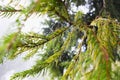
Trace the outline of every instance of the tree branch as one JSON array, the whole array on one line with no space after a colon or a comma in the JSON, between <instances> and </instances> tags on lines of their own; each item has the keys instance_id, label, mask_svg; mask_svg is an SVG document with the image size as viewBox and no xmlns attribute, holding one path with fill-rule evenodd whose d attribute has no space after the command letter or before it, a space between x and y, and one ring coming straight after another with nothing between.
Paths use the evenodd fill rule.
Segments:
<instances>
[{"instance_id":1,"label":"tree branch","mask_svg":"<svg viewBox=\"0 0 120 80\"><path fill-rule=\"evenodd\" d=\"M0 12L21 12L23 10L0 10Z\"/></svg>"},{"instance_id":2,"label":"tree branch","mask_svg":"<svg viewBox=\"0 0 120 80\"><path fill-rule=\"evenodd\" d=\"M44 40L40 40L39 43L29 43L31 44L27 43L29 44L24 44L20 46L16 46L19 47L28 47L26 48L38 47L45 44L46 43L52 40L63 33L64 32L68 29L70 28L68 27L66 28L60 32L61 33L54 35L56 36L50 37L48 35L48 39ZM54 33L53 32L53 34L54 34Z\"/></svg>"},{"instance_id":3,"label":"tree branch","mask_svg":"<svg viewBox=\"0 0 120 80\"><path fill-rule=\"evenodd\" d=\"M63 19L64 20L67 21L69 24L72 25L72 23L68 11L67 5L65 4L65 1L62 1L62 0L57 0L59 3L62 3L63 6L64 6L65 9L69 18L69 21L67 19L64 19L65 17L63 18L63 16L60 16L60 13L58 16L62 17ZM58 13L59 13L59 12Z\"/></svg>"},{"instance_id":4,"label":"tree branch","mask_svg":"<svg viewBox=\"0 0 120 80\"><path fill-rule=\"evenodd\" d=\"M72 22L67 20L65 17L60 14L58 13L60 12L55 11L56 15L61 18L67 22L71 25L74 24Z\"/></svg>"}]
</instances>

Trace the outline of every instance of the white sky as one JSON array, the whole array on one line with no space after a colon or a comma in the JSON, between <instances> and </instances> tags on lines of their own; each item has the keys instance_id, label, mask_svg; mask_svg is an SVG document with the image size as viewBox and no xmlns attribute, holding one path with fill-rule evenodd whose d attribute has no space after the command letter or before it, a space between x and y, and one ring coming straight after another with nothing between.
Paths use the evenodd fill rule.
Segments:
<instances>
[{"instance_id":1,"label":"white sky","mask_svg":"<svg viewBox=\"0 0 120 80\"><path fill-rule=\"evenodd\" d=\"M21 71L29 68L33 65L36 58L37 57L34 57L29 60L25 62L22 60L22 56L17 57L15 60L11 61L7 61L3 64L0 64L0 80L9 80L9 78L13 73ZM43 33L42 32L41 28L44 27L40 22L44 21L44 19L48 18L45 16L38 17L38 16L33 15L26 21L25 26L22 30L24 32L34 31L39 33ZM10 18L4 18L0 17L0 41L1 39L2 36L7 34L15 29L14 20L15 22L15 16L14 16ZM39 77L37 76L33 78L27 78L23 80L50 80L46 78L48 77L40 77L42 76ZM89 11L88 10L87 7L79 7L78 9L74 8L76 10L81 10L85 13ZM0 0L0 5L4 5L9 4L9 1L11 0ZM20 0L23 1L19 3L22 5L24 4L24 6L23 7L28 5L29 3L28 1L26 4L26 0ZM18 8L17 6L16 8ZM3 1L5 2L2 2Z\"/></svg>"}]
</instances>

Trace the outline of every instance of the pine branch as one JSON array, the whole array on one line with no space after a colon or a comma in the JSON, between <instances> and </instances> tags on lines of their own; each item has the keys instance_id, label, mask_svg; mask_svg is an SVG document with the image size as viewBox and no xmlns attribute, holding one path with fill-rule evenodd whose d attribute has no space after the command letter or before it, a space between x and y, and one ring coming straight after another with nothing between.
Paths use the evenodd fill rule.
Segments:
<instances>
[{"instance_id":1,"label":"pine branch","mask_svg":"<svg viewBox=\"0 0 120 80\"><path fill-rule=\"evenodd\" d=\"M34 48L32 47L38 47L45 44L46 43L52 40L63 33L64 32L68 29L70 28L68 26L67 28L61 29L59 31L59 29L54 32L51 34L47 36L46 35L46 40L41 40L37 43L24 44L20 46L17 47L23 47L32 48L30 47Z\"/></svg>"},{"instance_id":2,"label":"pine branch","mask_svg":"<svg viewBox=\"0 0 120 80\"><path fill-rule=\"evenodd\" d=\"M0 10L0 12L21 12L23 10Z\"/></svg>"},{"instance_id":3,"label":"pine branch","mask_svg":"<svg viewBox=\"0 0 120 80\"><path fill-rule=\"evenodd\" d=\"M56 0L60 3L62 3L63 7L64 5L65 11L66 11L69 18L69 20L68 20L58 12L56 10L55 12L58 16L67 22L71 25L72 25L72 24L69 13L68 12L67 5L65 5L65 2L61 0Z\"/></svg>"},{"instance_id":4,"label":"pine branch","mask_svg":"<svg viewBox=\"0 0 120 80\"><path fill-rule=\"evenodd\" d=\"M0 6L0 12L8 13L9 12L21 12L23 10L20 9L18 10L13 7L9 6L4 6L6 7Z\"/></svg>"},{"instance_id":5,"label":"pine branch","mask_svg":"<svg viewBox=\"0 0 120 80\"><path fill-rule=\"evenodd\" d=\"M16 13L18 12L22 12L22 10L18 10L10 6L8 6L4 7L0 6L0 16L6 17L10 17Z\"/></svg>"},{"instance_id":6,"label":"pine branch","mask_svg":"<svg viewBox=\"0 0 120 80\"><path fill-rule=\"evenodd\" d=\"M78 54L75 55L71 61L71 62L66 71L62 77L62 79L60 80L67 80L68 77L71 73L73 69L74 71L74 68L77 63L78 62L81 51L81 48L84 41L83 40L85 39L86 35L84 35L82 39L83 42L81 44L80 42L77 48L79 49Z\"/></svg>"},{"instance_id":7,"label":"pine branch","mask_svg":"<svg viewBox=\"0 0 120 80\"><path fill-rule=\"evenodd\" d=\"M70 17L68 13L68 9L66 3L65 5L65 1L59 0L57 1L60 3L62 3L65 8L65 10L66 10L69 17L70 20Z\"/></svg>"},{"instance_id":8,"label":"pine branch","mask_svg":"<svg viewBox=\"0 0 120 80\"><path fill-rule=\"evenodd\" d=\"M22 72L17 73L10 77L12 78L9 80L12 80L20 78L25 78L27 76L33 75L37 74L47 67L49 66L47 65L49 65L57 59L63 52L66 46L69 42L70 41L68 41L70 37L68 37L66 41L64 43L60 51L59 51L55 53L47 59L45 61L41 60L38 60L36 65L34 65L31 69L27 70L26 70Z\"/></svg>"},{"instance_id":9,"label":"pine branch","mask_svg":"<svg viewBox=\"0 0 120 80\"><path fill-rule=\"evenodd\" d=\"M68 20L57 11L55 11L56 15L62 19L63 20L67 22L71 25L74 24L72 22Z\"/></svg>"},{"instance_id":10,"label":"pine branch","mask_svg":"<svg viewBox=\"0 0 120 80\"><path fill-rule=\"evenodd\" d=\"M27 76L31 76L29 75L33 76L37 74L41 71L44 69L42 68L44 68L48 65L50 64L39 65L41 64L37 64L35 65L31 68L31 69L23 71L24 72L19 72L14 74L14 75L10 77L10 80L16 80L25 78ZM41 62L40 61L40 63L41 63Z\"/></svg>"}]
</instances>

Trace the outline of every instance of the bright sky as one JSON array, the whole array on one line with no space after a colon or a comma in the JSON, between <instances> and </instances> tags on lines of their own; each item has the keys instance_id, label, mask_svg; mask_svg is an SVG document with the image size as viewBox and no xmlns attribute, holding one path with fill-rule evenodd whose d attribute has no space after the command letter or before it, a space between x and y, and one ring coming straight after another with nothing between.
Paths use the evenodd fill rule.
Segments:
<instances>
[{"instance_id":1,"label":"bright sky","mask_svg":"<svg viewBox=\"0 0 120 80\"><path fill-rule=\"evenodd\" d=\"M0 80L9 80L9 78L13 73L21 71L31 67L33 65L36 58L36 57L31 58L31 59L26 62L23 61L21 57L22 56L24 55L22 55L20 56L14 60L12 61L7 61L3 64L0 64ZM42 16L38 17L38 16L33 15L25 22L25 26L22 30L23 32L36 31L34 32L42 33L42 32L41 28L45 27L47 26L45 26L40 23L44 21L44 19L47 19L47 16ZM14 25L14 24L16 17L14 16L10 18L4 18L0 17L0 39L1 41L1 37L14 30L15 30L16 25ZM23 80L46 80L47 77L41 77L41 76L39 77L37 76L33 78L27 78ZM21 2L19 4L24 7L28 6L29 2L28 0L21 0ZM88 10L87 8L88 6L85 7L79 7L78 9L76 8L72 8L75 10L81 10L85 13L89 11ZM0 5L4 5L9 4L9 2L12 0L0 0ZM10 5L14 5L16 2L16 1L12 4ZM18 8L21 6L16 6L16 8ZM5 2L2 2L3 1Z\"/></svg>"}]
</instances>

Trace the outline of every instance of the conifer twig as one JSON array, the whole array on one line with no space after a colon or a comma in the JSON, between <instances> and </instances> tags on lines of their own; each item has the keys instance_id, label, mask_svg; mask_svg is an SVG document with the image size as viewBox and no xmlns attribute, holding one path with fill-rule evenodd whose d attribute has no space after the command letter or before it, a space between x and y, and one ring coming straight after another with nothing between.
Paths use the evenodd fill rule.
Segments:
<instances>
[{"instance_id":1,"label":"conifer twig","mask_svg":"<svg viewBox=\"0 0 120 80\"><path fill-rule=\"evenodd\" d=\"M23 10L0 10L0 12L21 12Z\"/></svg>"}]
</instances>

